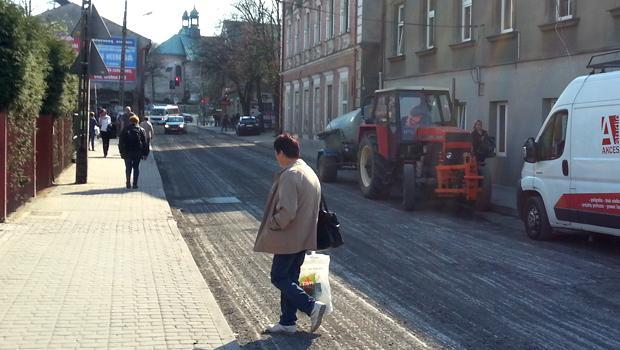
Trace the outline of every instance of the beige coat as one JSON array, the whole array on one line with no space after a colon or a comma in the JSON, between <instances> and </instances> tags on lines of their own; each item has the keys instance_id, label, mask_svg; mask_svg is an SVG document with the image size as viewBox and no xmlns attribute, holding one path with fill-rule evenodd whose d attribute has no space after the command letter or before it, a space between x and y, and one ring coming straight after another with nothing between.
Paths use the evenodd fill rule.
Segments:
<instances>
[{"instance_id":1,"label":"beige coat","mask_svg":"<svg viewBox=\"0 0 620 350\"><path fill-rule=\"evenodd\" d=\"M292 254L307 250L316 250L317 239L316 235L318 214L320 202L321 190L320 182L315 173L303 160L299 159L278 174L271 190L262 221L255 243L254 251L275 254Z\"/></svg>"}]
</instances>

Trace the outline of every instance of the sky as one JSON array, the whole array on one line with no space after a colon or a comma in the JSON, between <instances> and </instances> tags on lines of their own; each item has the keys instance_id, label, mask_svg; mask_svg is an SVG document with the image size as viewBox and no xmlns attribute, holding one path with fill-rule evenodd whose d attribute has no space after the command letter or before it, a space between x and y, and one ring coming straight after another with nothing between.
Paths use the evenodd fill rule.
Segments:
<instances>
[{"instance_id":1,"label":"sky","mask_svg":"<svg viewBox=\"0 0 620 350\"><path fill-rule=\"evenodd\" d=\"M195 6L199 13L201 34L207 36L219 34L220 30L219 25L222 20L230 18L234 12L232 5L237 1L235 0L128 0L128 16L127 21L129 29L152 40L157 43L162 43L181 29L181 16L186 9L189 13ZM119 24L123 24L124 0L92 0L100 15ZM52 8L53 1L43 0L32 0L33 13L37 14ZM69 0L80 5L80 0Z\"/></svg>"}]
</instances>

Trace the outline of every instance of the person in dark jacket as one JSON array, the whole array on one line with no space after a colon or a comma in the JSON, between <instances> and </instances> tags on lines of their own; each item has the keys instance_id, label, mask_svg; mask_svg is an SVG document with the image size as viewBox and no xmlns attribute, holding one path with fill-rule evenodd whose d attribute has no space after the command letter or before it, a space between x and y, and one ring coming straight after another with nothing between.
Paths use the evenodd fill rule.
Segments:
<instances>
[{"instance_id":1,"label":"person in dark jacket","mask_svg":"<svg viewBox=\"0 0 620 350\"><path fill-rule=\"evenodd\" d=\"M481 120L477 120L474 124L474 129L471 133L472 143L474 154L478 162L482 165L486 159L488 151L486 145L486 140L488 137L488 132L483 129L483 125Z\"/></svg>"},{"instance_id":2,"label":"person in dark jacket","mask_svg":"<svg viewBox=\"0 0 620 350\"><path fill-rule=\"evenodd\" d=\"M96 132L96 128L99 128L98 122L95 116L95 112L90 112L89 125L89 147L91 151L95 151L95 142Z\"/></svg>"},{"instance_id":3,"label":"person in dark jacket","mask_svg":"<svg viewBox=\"0 0 620 350\"><path fill-rule=\"evenodd\" d=\"M139 121L138 117L134 115L129 118L129 125L123 129L119 138L119 149L121 156L125 162L126 186L129 190L132 171L133 169L133 188L138 189L139 167L140 161L141 159L146 160L149 153L149 148L145 130L138 125Z\"/></svg>"}]
</instances>

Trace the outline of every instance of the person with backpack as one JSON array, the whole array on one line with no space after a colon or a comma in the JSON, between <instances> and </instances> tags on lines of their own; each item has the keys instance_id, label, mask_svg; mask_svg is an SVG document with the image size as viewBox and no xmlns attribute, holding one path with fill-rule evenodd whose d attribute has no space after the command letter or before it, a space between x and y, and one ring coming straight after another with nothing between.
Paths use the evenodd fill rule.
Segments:
<instances>
[{"instance_id":1,"label":"person with backpack","mask_svg":"<svg viewBox=\"0 0 620 350\"><path fill-rule=\"evenodd\" d=\"M126 185L127 189L131 188L131 175L133 169L133 188L137 189L138 187L139 169L140 159L146 160L149 153L149 148L146 137L146 133L144 129L138 125L140 119L134 115L129 118L129 125L122 130L119 139L119 149L121 156L125 162Z\"/></svg>"}]
</instances>

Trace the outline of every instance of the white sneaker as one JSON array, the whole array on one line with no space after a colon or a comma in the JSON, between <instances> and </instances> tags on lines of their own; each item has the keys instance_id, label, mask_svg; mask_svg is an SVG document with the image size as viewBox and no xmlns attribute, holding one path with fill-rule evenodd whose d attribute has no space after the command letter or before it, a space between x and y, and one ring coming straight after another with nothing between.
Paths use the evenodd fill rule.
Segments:
<instances>
[{"instance_id":1,"label":"white sneaker","mask_svg":"<svg viewBox=\"0 0 620 350\"><path fill-rule=\"evenodd\" d=\"M266 331L268 333L282 333L291 334L296 333L296 327L295 325L289 326L285 326L278 323L267 326Z\"/></svg>"},{"instance_id":2,"label":"white sneaker","mask_svg":"<svg viewBox=\"0 0 620 350\"><path fill-rule=\"evenodd\" d=\"M319 327L321 323L326 310L326 304L322 303L323 302L316 301L310 316L311 318L311 327L310 332L312 333L316 331Z\"/></svg>"}]
</instances>

